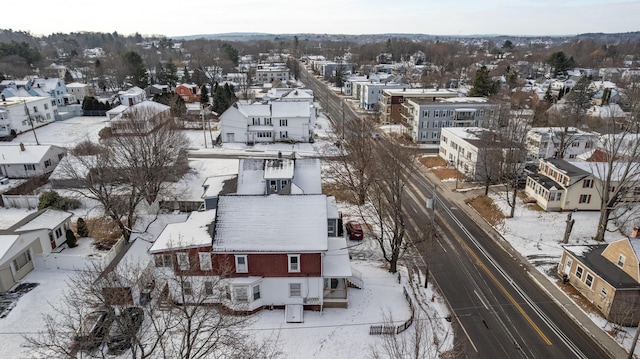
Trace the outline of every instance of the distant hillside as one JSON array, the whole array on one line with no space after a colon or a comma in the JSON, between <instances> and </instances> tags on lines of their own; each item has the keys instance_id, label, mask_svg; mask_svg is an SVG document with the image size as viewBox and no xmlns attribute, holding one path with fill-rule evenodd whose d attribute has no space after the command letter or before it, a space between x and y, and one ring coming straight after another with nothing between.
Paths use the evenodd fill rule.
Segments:
<instances>
[{"instance_id":1,"label":"distant hillside","mask_svg":"<svg viewBox=\"0 0 640 359\"><path fill-rule=\"evenodd\" d=\"M349 41L359 43L378 42L382 39L393 38L410 38L416 40L438 40L461 39L494 39L498 40L511 39L575 39L591 39L602 42L632 41L636 40L640 40L640 31L636 32L620 33L588 33L576 35L557 36L488 34L464 35L439 35L403 33L361 34L356 35L346 34L329 34L301 33L295 34L245 33L241 32L210 34L203 34L183 36L170 36L175 40L187 40L202 39L236 41L246 41L267 40L272 41L289 40L296 36L302 41Z\"/></svg>"}]
</instances>

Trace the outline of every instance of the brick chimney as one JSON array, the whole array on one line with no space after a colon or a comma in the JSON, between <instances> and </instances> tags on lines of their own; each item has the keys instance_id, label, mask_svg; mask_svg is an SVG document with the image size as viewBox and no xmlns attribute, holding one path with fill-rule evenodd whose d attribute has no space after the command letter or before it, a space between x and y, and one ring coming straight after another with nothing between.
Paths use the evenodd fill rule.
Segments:
<instances>
[{"instance_id":1,"label":"brick chimney","mask_svg":"<svg viewBox=\"0 0 640 359\"><path fill-rule=\"evenodd\" d=\"M25 151L25 147L23 143L22 142L18 145L20 146L20 151Z\"/></svg>"},{"instance_id":2,"label":"brick chimney","mask_svg":"<svg viewBox=\"0 0 640 359\"><path fill-rule=\"evenodd\" d=\"M636 226L634 226L630 236L632 238L638 238L640 230L640 228Z\"/></svg>"}]
</instances>

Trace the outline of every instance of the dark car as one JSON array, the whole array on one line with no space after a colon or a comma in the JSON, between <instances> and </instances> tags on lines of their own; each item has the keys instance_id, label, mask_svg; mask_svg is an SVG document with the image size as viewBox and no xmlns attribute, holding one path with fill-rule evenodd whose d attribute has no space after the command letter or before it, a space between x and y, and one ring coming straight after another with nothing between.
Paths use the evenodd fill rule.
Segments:
<instances>
[{"instance_id":1,"label":"dark car","mask_svg":"<svg viewBox=\"0 0 640 359\"><path fill-rule=\"evenodd\" d=\"M354 221L349 221L345 224L345 228L348 236L350 240L362 240L363 238L363 231L362 227L358 222Z\"/></svg>"},{"instance_id":2,"label":"dark car","mask_svg":"<svg viewBox=\"0 0 640 359\"><path fill-rule=\"evenodd\" d=\"M92 350L97 348L102 344L114 318L113 310L107 309L90 312L83 320L79 330L73 338L72 341L72 350L76 351L81 350Z\"/></svg>"},{"instance_id":3,"label":"dark car","mask_svg":"<svg viewBox=\"0 0 640 359\"><path fill-rule=\"evenodd\" d=\"M121 313L114 320L110 328L108 335L107 344L109 353L116 353L121 352L131 347L134 338L142 325L144 318L144 313L142 308L138 307L129 307L121 310Z\"/></svg>"}]
</instances>

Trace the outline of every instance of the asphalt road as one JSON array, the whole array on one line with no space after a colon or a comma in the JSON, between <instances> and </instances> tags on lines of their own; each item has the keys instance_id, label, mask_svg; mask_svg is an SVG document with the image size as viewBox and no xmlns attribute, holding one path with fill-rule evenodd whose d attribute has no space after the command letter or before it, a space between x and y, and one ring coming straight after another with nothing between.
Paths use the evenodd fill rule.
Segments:
<instances>
[{"instance_id":1,"label":"asphalt road","mask_svg":"<svg viewBox=\"0 0 640 359\"><path fill-rule=\"evenodd\" d=\"M424 260L423 266L429 265L431 275L437 282L454 314L455 337L461 347L461 358L608 358L607 354L580 328L565 313L531 278L523 266L490 238L460 210L456 209L444 196L439 196L436 205L436 223L440 234L434 242L422 241L417 246ZM412 229L423 228L423 233L429 233L431 223L429 210L425 208L426 198L431 196L432 187L421 174L415 173L407 190L406 207ZM414 240L418 237L410 228L410 234Z\"/></svg>"},{"instance_id":2,"label":"asphalt road","mask_svg":"<svg viewBox=\"0 0 640 359\"><path fill-rule=\"evenodd\" d=\"M444 196L437 197L435 224L440 234L433 242L424 238L430 234L431 222L430 214L425 205L427 197L431 198L432 185L417 171L412 175L404 204L408 217L408 230L419 256L415 263L424 269L428 266L432 277L437 283L453 313L454 334L457 350L455 358L605 358L609 357L531 278L523 266L499 246L460 210L456 209ZM301 80L310 88L339 133L343 123L358 115L327 87L303 69L301 73Z\"/></svg>"}]
</instances>

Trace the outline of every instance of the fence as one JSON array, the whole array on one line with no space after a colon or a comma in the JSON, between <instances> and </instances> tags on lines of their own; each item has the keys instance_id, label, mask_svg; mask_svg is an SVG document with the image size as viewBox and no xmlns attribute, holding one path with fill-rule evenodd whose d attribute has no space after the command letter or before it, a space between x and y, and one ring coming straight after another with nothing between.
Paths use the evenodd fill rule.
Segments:
<instances>
[{"instance_id":1,"label":"fence","mask_svg":"<svg viewBox=\"0 0 640 359\"><path fill-rule=\"evenodd\" d=\"M35 266L38 270L47 269L78 270L85 269L91 265L91 263L97 263L100 268L107 266L124 247L125 243L123 238L122 238L116 242L109 251L103 253L102 251L100 256L94 255L79 255L60 253L53 253L34 256Z\"/></svg>"},{"instance_id":2,"label":"fence","mask_svg":"<svg viewBox=\"0 0 640 359\"><path fill-rule=\"evenodd\" d=\"M39 201L39 196L33 195L10 195L2 194L2 203L3 207L8 208L16 208L37 209Z\"/></svg>"},{"instance_id":3,"label":"fence","mask_svg":"<svg viewBox=\"0 0 640 359\"><path fill-rule=\"evenodd\" d=\"M410 307L411 315L409 319L403 323L397 326L383 325L374 325L370 326L370 335L383 335L397 334L401 333L407 329L412 325L414 319L415 309L410 296L407 291L405 286L403 286L403 292L406 299ZM400 275L398 272L398 279L400 282Z\"/></svg>"}]
</instances>

